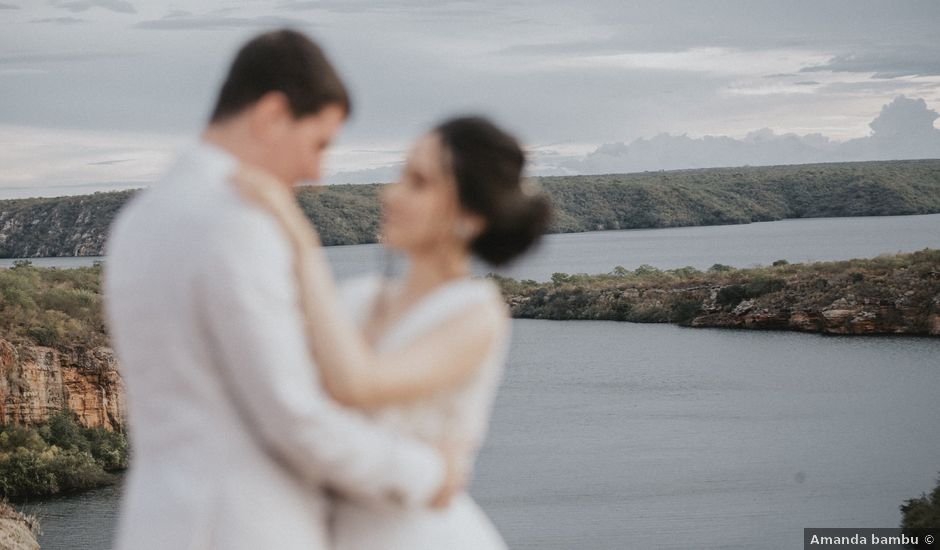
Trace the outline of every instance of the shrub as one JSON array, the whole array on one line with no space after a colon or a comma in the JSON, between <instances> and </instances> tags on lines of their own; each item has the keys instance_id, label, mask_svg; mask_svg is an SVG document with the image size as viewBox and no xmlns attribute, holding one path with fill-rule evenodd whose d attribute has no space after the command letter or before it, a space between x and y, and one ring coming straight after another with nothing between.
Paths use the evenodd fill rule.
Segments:
<instances>
[{"instance_id":1,"label":"shrub","mask_svg":"<svg viewBox=\"0 0 940 550\"><path fill-rule=\"evenodd\" d=\"M902 529L913 529L936 528L940 527L940 478L938 478L938 485L934 488L929 496L923 492L921 497L906 500L900 507L902 514Z\"/></svg>"},{"instance_id":2,"label":"shrub","mask_svg":"<svg viewBox=\"0 0 940 550\"><path fill-rule=\"evenodd\" d=\"M659 269L654 267L647 264L643 264L634 270L634 274L638 277L648 277L657 275L661 273Z\"/></svg>"},{"instance_id":3,"label":"shrub","mask_svg":"<svg viewBox=\"0 0 940 550\"><path fill-rule=\"evenodd\" d=\"M676 297L671 304L671 313L669 321L675 323L682 325L687 325L691 324L692 320L701 313L701 300L692 298Z\"/></svg>"},{"instance_id":4,"label":"shrub","mask_svg":"<svg viewBox=\"0 0 940 550\"><path fill-rule=\"evenodd\" d=\"M4 497L14 499L32 496L44 496L96 487L113 481L113 477L102 470L89 453L74 450L64 450L58 447L52 446L42 451L37 451L21 448L0 455L0 491Z\"/></svg>"},{"instance_id":5,"label":"shrub","mask_svg":"<svg viewBox=\"0 0 940 550\"><path fill-rule=\"evenodd\" d=\"M70 269L36 268L26 262L9 269L0 269L0 333L8 340L52 347L61 347L73 345L98 346L106 343L100 283L101 266Z\"/></svg>"},{"instance_id":6,"label":"shrub","mask_svg":"<svg viewBox=\"0 0 940 550\"><path fill-rule=\"evenodd\" d=\"M783 279L768 277L756 276L745 285L745 298L755 298L767 294L778 291L784 288L787 285Z\"/></svg>"},{"instance_id":7,"label":"shrub","mask_svg":"<svg viewBox=\"0 0 940 550\"><path fill-rule=\"evenodd\" d=\"M37 428L28 428L14 425L0 426L0 496L13 499L34 496L42 496L91 488L112 482L114 478L109 472L126 468L128 461L128 447L125 435L117 432L109 432L101 428L87 428L78 425L68 411L62 411L50 418L49 422Z\"/></svg>"},{"instance_id":8,"label":"shrub","mask_svg":"<svg viewBox=\"0 0 940 550\"><path fill-rule=\"evenodd\" d=\"M744 285L736 284L732 284L721 288L718 292L716 297L716 301L719 305L733 307L740 303L746 297L746 290Z\"/></svg>"}]
</instances>

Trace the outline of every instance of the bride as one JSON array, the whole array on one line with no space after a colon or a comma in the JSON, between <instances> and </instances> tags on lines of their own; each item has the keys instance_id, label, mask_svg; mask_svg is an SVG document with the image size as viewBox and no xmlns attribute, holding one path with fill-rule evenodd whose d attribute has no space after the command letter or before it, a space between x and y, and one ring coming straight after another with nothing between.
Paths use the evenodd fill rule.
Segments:
<instances>
[{"instance_id":1,"label":"bride","mask_svg":"<svg viewBox=\"0 0 940 550\"><path fill-rule=\"evenodd\" d=\"M327 391L339 402L362 410L386 425L457 453L468 474L485 434L492 403L501 376L510 334L509 315L497 287L490 281L470 278L471 255L494 265L506 264L530 247L547 227L550 209L547 199L520 180L525 158L516 140L483 118L456 118L443 123L419 139L410 152L400 182L383 187L381 232L384 245L407 256L409 268L402 280L387 280L375 275L356 278L337 290L318 236L285 186L269 184L271 176L243 166L234 179L242 194L275 216L289 236L294 250L310 348ZM337 502L333 519L334 548L341 550L405 550L431 548L488 550L506 548L498 532L466 492L460 492L446 509L381 507L344 500Z\"/></svg>"}]
</instances>

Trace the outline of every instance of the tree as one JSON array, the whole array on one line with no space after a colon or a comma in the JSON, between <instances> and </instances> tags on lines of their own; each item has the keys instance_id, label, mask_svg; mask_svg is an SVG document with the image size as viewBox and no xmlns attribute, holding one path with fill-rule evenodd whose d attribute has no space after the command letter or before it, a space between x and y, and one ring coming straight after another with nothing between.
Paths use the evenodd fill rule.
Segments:
<instances>
[{"instance_id":1,"label":"tree","mask_svg":"<svg viewBox=\"0 0 940 550\"><path fill-rule=\"evenodd\" d=\"M911 529L940 528L940 478L938 478L938 483L929 496L923 493L921 497L906 500L900 507L902 514L902 529Z\"/></svg>"}]
</instances>

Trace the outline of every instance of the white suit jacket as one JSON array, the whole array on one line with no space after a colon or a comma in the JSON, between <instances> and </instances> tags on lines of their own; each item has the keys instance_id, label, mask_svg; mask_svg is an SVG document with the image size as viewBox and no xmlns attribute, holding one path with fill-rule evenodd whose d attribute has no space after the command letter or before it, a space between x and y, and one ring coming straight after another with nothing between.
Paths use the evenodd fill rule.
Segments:
<instances>
[{"instance_id":1,"label":"white suit jacket","mask_svg":"<svg viewBox=\"0 0 940 550\"><path fill-rule=\"evenodd\" d=\"M321 387L306 344L289 246L274 219L244 201L226 180L238 163L229 153L200 141L181 157L158 185L139 193L122 211L111 230L105 268L106 308L110 333L125 378L132 454L116 541L116 549L242 549L315 550L327 547L325 517L328 510L324 484L354 498L379 501L396 498L408 505L424 505L442 481L443 463L434 449L384 431L328 399Z\"/></svg>"}]
</instances>

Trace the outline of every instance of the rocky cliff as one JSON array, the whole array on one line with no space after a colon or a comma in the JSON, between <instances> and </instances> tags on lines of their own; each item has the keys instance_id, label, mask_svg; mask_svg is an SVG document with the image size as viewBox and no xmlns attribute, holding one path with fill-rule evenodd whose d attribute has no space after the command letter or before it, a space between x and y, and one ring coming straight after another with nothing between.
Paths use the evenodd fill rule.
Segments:
<instances>
[{"instance_id":1,"label":"rocky cliff","mask_svg":"<svg viewBox=\"0 0 940 550\"><path fill-rule=\"evenodd\" d=\"M859 298L852 295L837 299L827 304L795 306L786 303L786 298L765 300L753 299L745 300L729 310L716 304L713 298L703 302L703 314L693 318L690 324L694 327L717 327L789 330L835 334L907 334L933 336L940 336L940 293L932 297L929 301L912 303L906 299L913 295L913 291L909 290L895 300ZM722 289L716 287L711 293L716 294Z\"/></svg>"},{"instance_id":2,"label":"rocky cliff","mask_svg":"<svg viewBox=\"0 0 940 550\"><path fill-rule=\"evenodd\" d=\"M51 415L66 408L71 410L81 424L88 427L101 427L111 430L123 430L125 425L125 410L123 381L118 371L113 351L106 347L71 347L59 349L33 345L15 344L0 338L0 423L13 423L27 425L36 425L47 421Z\"/></svg>"},{"instance_id":3,"label":"rocky cliff","mask_svg":"<svg viewBox=\"0 0 940 550\"><path fill-rule=\"evenodd\" d=\"M645 265L634 272L619 269L607 275L591 276L557 274L550 283L521 282L498 278L514 317L565 320L586 319L673 323L696 327L718 327L787 330L836 334L901 334L940 336L940 250L924 250L919 252L861 260L780 265L766 268L734 269L723 266L704 272L690 268L662 271Z\"/></svg>"},{"instance_id":4,"label":"rocky cliff","mask_svg":"<svg viewBox=\"0 0 940 550\"><path fill-rule=\"evenodd\" d=\"M39 528L38 521L33 517L19 513L6 503L0 502L0 548L7 550L39 550L39 545L36 538Z\"/></svg>"}]
</instances>

